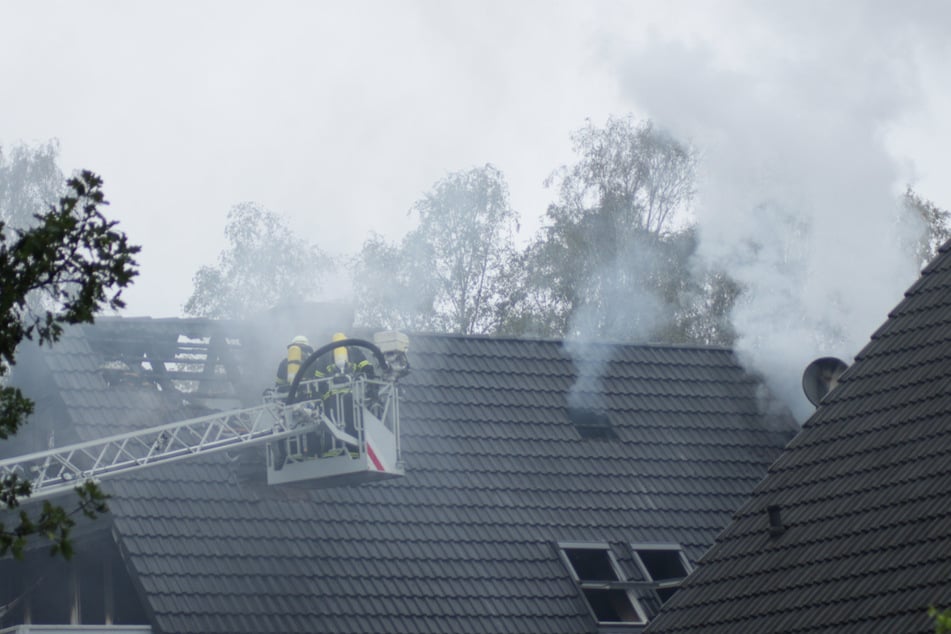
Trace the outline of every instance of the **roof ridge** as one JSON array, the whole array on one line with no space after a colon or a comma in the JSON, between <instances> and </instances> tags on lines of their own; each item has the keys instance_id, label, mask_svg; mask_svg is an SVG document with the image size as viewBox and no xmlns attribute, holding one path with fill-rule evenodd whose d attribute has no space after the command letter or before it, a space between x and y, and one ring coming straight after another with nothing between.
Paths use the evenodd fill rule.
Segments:
<instances>
[{"instance_id":1,"label":"roof ridge","mask_svg":"<svg viewBox=\"0 0 951 634\"><path fill-rule=\"evenodd\" d=\"M733 348L725 345L713 344L650 342L632 342L617 340L585 340L566 338L543 337L527 335L512 335L472 334L404 331L409 337L418 337L452 339L485 341L483 340L510 342L568 344L590 345L614 347L676 349L723 351L733 352Z\"/></svg>"}]
</instances>

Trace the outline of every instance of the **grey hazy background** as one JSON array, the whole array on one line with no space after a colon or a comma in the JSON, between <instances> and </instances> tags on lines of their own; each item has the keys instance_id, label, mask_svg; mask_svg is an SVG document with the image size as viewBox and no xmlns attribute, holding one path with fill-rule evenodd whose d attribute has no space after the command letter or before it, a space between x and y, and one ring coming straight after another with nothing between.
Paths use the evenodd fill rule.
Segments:
<instances>
[{"instance_id":1,"label":"grey hazy background","mask_svg":"<svg viewBox=\"0 0 951 634\"><path fill-rule=\"evenodd\" d=\"M751 291L735 312L740 355L774 378L774 387L796 384L806 361L830 353L850 360L918 272L897 246L918 228L895 225L895 201L907 183L943 208L951 207L951 184L944 159L951 136L951 89L946 78L951 38L951 2L804 1L742 2L724 1L387 1L337 2L148 1L0 2L0 145L60 139L63 170L89 168L103 175L111 213L142 250L142 274L127 294L127 315L179 316L197 268L213 263L223 244L224 219L230 206L249 199L287 216L294 227L331 254L355 253L372 230L396 242L412 225L406 210L446 173L492 162L505 174L522 221L521 240L529 240L554 193L541 184L553 169L574 159L568 135L589 120L602 126L609 114L648 117L701 149L703 170L696 210L703 257L726 265ZM328 300L346 290L330 285Z\"/></svg>"}]
</instances>

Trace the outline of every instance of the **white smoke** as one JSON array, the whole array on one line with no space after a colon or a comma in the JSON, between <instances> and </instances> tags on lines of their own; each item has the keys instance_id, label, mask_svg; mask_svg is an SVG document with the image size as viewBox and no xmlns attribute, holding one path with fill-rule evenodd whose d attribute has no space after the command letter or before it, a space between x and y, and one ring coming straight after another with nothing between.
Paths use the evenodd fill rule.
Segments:
<instances>
[{"instance_id":1,"label":"white smoke","mask_svg":"<svg viewBox=\"0 0 951 634\"><path fill-rule=\"evenodd\" d=\"M815 357L833 355L850 362L917 274L917 262L905 246L919 234L922 227L898 219L898 194L907 179L887 149L888 127L914 110L921 93L916 83L916 49L930 44L935 33L930 26L950 5L918 3L910 6L862 2L752 3L740 11L730 55L720 56L701 43L687 44L655 40L637 50L625 49L619 55L623 90L656 122L697 145L705 155L697 211L703 258L725 267L746 288L732 316L739 336L736 349L744 362L765 375L770 386L802 420L812 410L799 389L802 370Z\"/></svg>"},{"instance_id":2,"label":"white smoke","mask_svg":"<svg viewBox=\"0 0 951 634\"><path fill-rule=\"evenodd\" d=\"M639 343L647 341L652 333L656 331L664 317L670 312L661 299L651 290L629 282L624 288L605 293L601 303L584 305L574 311L570 318L568 332L564 341L564 348L574 361L577 377L567 396L569 407L583 409L602 409L606 407L602 382L615 347L601 342L629 341ZM632 250L621 254L611 271L626 270L635 278L647 276L648 266L638 252Z\"/></svg>"}]
</instances>

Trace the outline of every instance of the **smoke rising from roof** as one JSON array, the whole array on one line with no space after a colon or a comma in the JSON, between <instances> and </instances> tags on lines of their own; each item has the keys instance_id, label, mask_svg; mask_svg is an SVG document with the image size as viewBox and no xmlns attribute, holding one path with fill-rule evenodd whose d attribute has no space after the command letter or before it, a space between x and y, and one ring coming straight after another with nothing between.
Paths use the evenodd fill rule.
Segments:
<instances>
[{"instance_id":1,"label":"smoke rising from roof","mask_svg":"<svg viewBox=\"0 0 951 634\"><path fill-rule=\"evenodd\" d=\"M572 313L563 347L575 362L577 377L567 396L569 407L588 409L604 408L602 382L613 351L612 346L596 344L596 341L629 341L639 343L646 342L671 310L658 295L639 281L647 277L653 263L648 260L650 253L633 243L626 246L596 274L598 279L611 282L602 292L602 302L583 305ZM620 272L625 272L630 279L619 280Z\"/></svg>"},{"instance_id":2,"label":"smoke rising from roof","mask_svg":"<svg viewBox=\"0 0 951 634\"><path fill-rule=\"evenodd\" d=\"M887 148L888 126L917 107L916 46L932 45L927 25L930 11L948 11L938 5L917 4L913 10L886 4L843 3L758 3L747 8L743 31L733 34L756 41L743 57L716 56L703 45L654 40L639 49L616 50L625 93L645 108L649 117L695 143L704 153L697 211L701 257L726 268L745 288L732 316L738 333L737 350L744 363L764 374L772 390L803 420L812 410L800 390L800 375L810 360L831 354L850 361L917 274L914 255L906 246L923 228L899 217L898 193L907 178Z\"/></svg>"}]
</instances>

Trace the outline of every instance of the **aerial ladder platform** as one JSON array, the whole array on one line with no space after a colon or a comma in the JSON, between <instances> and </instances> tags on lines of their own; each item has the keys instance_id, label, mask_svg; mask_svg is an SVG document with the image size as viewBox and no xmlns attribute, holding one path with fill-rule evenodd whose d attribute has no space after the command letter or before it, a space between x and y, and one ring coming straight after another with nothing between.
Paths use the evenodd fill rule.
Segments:
<instances>
[{"instance_id":1,"label":"aerial ladder platform","mask_svg":"<svg viewBox=\"0 0 951 634\"><path fill-rule=\"evenodd\" d=\"M40 499L68 492L87 480L99 481L109 477L213 453L266 446L267 484L311 488L356 484L404 475L399 438L399 398L397 380L409 370L406 359L407 339L399 333L377 333L380 346L361 339L347 339L319 348L305 360L286 394L268 390L262 405L194 418L7 459L0 461L0 480L12 476L32 482L31 499ZM341 376L304 380L305 374L322 354L336 347L359 346L369 349L376 356L382 377Z\"/></svg>"}]
</instances>

